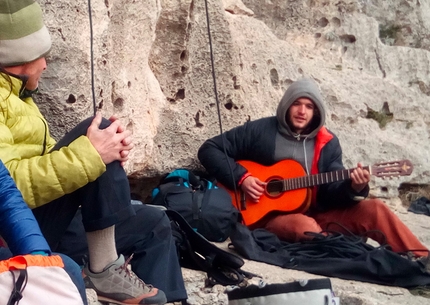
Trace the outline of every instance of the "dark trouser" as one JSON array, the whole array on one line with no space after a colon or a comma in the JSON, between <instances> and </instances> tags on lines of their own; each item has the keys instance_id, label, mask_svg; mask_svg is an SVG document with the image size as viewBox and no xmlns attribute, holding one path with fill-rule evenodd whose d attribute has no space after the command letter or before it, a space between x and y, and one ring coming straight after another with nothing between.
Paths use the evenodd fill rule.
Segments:
<instances>
[{"instance_id":1,"label":"dark trouser","mask_svg":"<svg viewBox=\"0 0 430 305\"><path fill-rule=\"evenodd\" d=\"M133 205L136 215L115 225L115 234L116 244L118 252L128 256L134 253L133 259L131 260L132 270L143 280L147 283L151 284L165 292L168 302L186 299L187 295L184 285L175 245L171 232L170 221L164 212L154 207L143 205ZM80 209L55 250L56 251L65 253L78 263L82 263L83 257L88 254L88 250L84 230L81 219Z\"/></svg>"},{"instance_id":2,"label":"dark trouser","mask_svg":"<svg viewBox=\"0 0 430 305\"><path fill-rule=\"evenodd\" d=\"M64 265L64 269L69 275L71 279L76 286L82 298L84 304L87 305L87 300L84 282L83 283L80 267L66 255L58 253L52 253L56 255L60 255L63 261ZM8 259L13 256L11 252L6 248L0 247L0 261Z\"/></svg>"},{"instance_id":3,"label":"dark trouser","mask_svg":"<svg viewBox=\"0 0 430 305\"><path fill-rule=\"evenodd\" d=\"M33 209L34 214L44 235L52 249L56 249L58 243L68 227L80 205L82 208L82 221L86 232L104 229L128 218L135 214L130 203L130 194L129 183L126 174L119 161L114 161L106 166L106 170L99 178L70 194L65 195L55 200L40 207ZM59 141L52 151L58 150L62 147L66 146L82 135L86 135L87 130L93 118L89 118L79 124ZM100 127L102 129L110 125L110 121L104 119Z\"/></svg>"}]
</instances>

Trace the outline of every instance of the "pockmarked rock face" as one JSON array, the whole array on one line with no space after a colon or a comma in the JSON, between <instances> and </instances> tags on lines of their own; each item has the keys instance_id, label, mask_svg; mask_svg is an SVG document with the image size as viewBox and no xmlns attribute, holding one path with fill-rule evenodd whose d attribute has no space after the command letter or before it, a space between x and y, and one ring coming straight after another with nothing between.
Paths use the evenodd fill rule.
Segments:
<instances>
[{"instance_id":1,"label":"pockmarked rock face","mask_svg":"<svg viewBox=\"0 0 430 305\"><path fill-rule=\"evenodd\" d=\"M79 121L100 110L106 118L115 113L132 132L136 146L126 167L134 189L144 196L163 174L179 167L198 169L197 150L204 140L244 122L275 114L277 104L288 86L294 81L304 76L314 78L320 86L327 110L327 127L337 134L343 147L345 167L352 168L359 162L369 165L382 161L409 159L414 165L414 172L409 176L391 179L372 178L371 194L387 201L392 208L426 245L430 246L430 233L426 216L407 213L397 197L403 193L409 199L430 185L430 102L430 40L430 3L426 1L380 0L271 0L217 0L205 1L141 0L91 1L92 32L86 0L40 0L53 41L53 47L48 59L48 69L44 74L36 100L49 121L53 135L59 138ZM344 304L425 304L429 300L415 295L404 289L333 279L334 288ZM204 274L194 271L184 270L190 304L227 304L222 287L204 289ZM247 261L244 269L262 275L266 281L273 283L315 277L308 274ZM92 63L94 68L94 85L92 89Z\"/></svg>"},{"instance_id":2,"label":"pockmarked rock face","mask_svg":"<svg viewBox=\"0 0 430 305\"><path fill-rule=\"evenodd\" d=\"M92 35L87 1L40 0L53 40L53 47L48 59L48 68L41 82L37 101L50 123L52 132L58 139L80 120L100 110L106 118L115 113L133 133L136 146L126 167L131 180L147 182L177 167L200 168L195 154L204 140L246 121L274 114L278 102L289 84L304 76L314 78L320 86L327 109L327 126L339 136L343 148L345 167L354 167L359 161L366 165L382 161L410 159L415 167L411 176L390 180L372 179L372 193L376 196L389 199L399 196L399 186L428 186L430 181L429 159L430 93L430 42L427 34L430 29L430 4L424 1L378 0L335 1L325 0L285 1L229 0L201 1L143 0L91 1ZM91 69L94 64L94 98L92 94ZM145 186L135 184L139 191L146 192Z\"/></svg>"}]
</instances>

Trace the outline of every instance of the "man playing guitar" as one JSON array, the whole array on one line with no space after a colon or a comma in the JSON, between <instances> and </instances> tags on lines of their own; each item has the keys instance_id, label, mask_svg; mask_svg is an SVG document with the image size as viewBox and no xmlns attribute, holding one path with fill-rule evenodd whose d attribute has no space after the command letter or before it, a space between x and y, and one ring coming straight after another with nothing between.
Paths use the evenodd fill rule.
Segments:
<instances>
[{"instance_id":1,"label":"man playing guitar","mask_svg":"<svg viewBox=\"0 0 430 305\"><path fill-rule=\"evenodd\" d=\"M371 171L360 164L354 170L345 170L342 161L342 152L338 137L324 127L325 115L322 96L315 82L311 79L303 78L291 84L278 105L276 116L268 117L246 123L205 141L198 151L198 158L209 173L230 190L239 189L244 196L237 206L244 216L245 224L253 228L260 227L275 233L280 239L293 242L308 238L305 232L321 232L330 222L337 222L355 235L367 235L381 244L388 243L395 252L411 252L418 257L428 256L428 250L413 234L399 218L379 199L364 199L368 196ZM276 171L267 180L260 178L258 166L251 169L250 165L254 162L263 168L277 165L284 173L278 180ZM288 188L288 181L282 179L290 171L297 172L290 174L299 176L296 187ZM274 188L281 188L274 194L270 194L268 183ZM384 233L385 237L381 234L368 232L373 230L378 230ZM294 201L300 201L299 205L293 204L291 209L287 207ZM395 168L407 168L408 165L399 166L396 162ZM266 212L272 201L277 203ZM342 231L342 227L336 227L336 231ZM297 189L293 191L282 192L290 189ZM389 164L387 170L394 168ZM264 201L270 196L270 201ZM269 182L272 178L275 183Z\"/></svg>"}]
</instances>

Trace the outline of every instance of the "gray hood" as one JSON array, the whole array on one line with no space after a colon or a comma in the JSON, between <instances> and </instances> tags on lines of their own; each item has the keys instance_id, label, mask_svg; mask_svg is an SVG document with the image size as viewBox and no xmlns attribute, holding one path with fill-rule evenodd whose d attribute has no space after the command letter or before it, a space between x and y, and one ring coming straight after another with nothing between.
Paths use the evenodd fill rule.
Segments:
<instances>
[{"instance_id":1,"label":"gray hood","mask_svg":"<svg viewBox=\"0 0 430 305\"><path fill-rule=\"evenodd\" d=\"M320 115L314 115L314 117L310 123L311 129L307 134L300 135L300 137L313 138L324 124L325 122L325 110L323 104L323 99L319 89L315 81L308 78L302 78L291 84L285 93L280 102L277 109L278 130L282 135L298 137L298 135L292 131L286 120L287 111L294 101L300 98L308 98L313 101L317 108Z\"/></svg>"}]
</instances>

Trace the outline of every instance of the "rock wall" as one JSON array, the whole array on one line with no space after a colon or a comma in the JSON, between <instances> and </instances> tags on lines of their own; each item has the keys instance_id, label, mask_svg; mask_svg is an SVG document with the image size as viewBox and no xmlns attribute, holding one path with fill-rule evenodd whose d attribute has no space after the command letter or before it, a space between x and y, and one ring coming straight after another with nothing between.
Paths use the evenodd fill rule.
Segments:
<instances>
[{"instance_id":1,"label":"rock wall","mask_svg":"<svg viewBox=\"0 0 430 305\"><path fill-rule=\"evenodd\" d=\"M399 196L399 184L428 186L430 181L429 160L430 103L429 48L430 13L428 1L384 0L314 0L290 1L226 0L221 1L167 0L143 0L91 1L92 36L87 1L40 1L53 39L53 48L48 59L48 68L40 84L41 93L38 102L51 124L52 132L58 139L78 121L93 114L95 108L107 117L115 112L133 133L136 146L126 167L135 192L144 196L162 174L178 167L199 168L196 152L204 140L220 132L219 109L222 131L247 121L274 114L277 104L288 85L302 76L313 77L319 84L327 106L327 126L338 135L343 145L345 167L354 167L359 160L365 164L401 159L410 159L415 167L412 175L392 180L372 179L372 195L389 199ZM92 61L94 65L94 103L92 98L91 70ZM217 89L215 96L214 75Z\"/></svg>"},{"instance_id":2,"label":"rock wall","mask_svg":"<svg viewBox=\"0 0 430 305\"><path fill-rule=\"evenodd\" d=\"M195 154L204 140L220 132L218 106L223 131L247 121L274 114L277 104L289 84L303 76L313 77L321 88L327 108L327 126L338 135L343 145L345 167L354 167L358 161L368 164L389 160L410 159L415 167L411 176L390 180L372 179L372 195L385 199L426 246L430 245L427 216L408 214L398 198L400 184L405 192L427 190L430 184L429 156L430 146L430 78L429 74L430 48L430 2L421 0L270 0L210 0L206 1L184 0L117 0L91 1L92 35L87 0L39 0L45 13L45 18L53 39L53 48L48 59L48 68L40 84L41 95L36 99L50 123L52 132L58 139L79 121L99 110L107 117L115 112L133 133L136 146L126 167L134 192L144 198L161 175L177 167L200 168ZM344 304L425 304L429 299L414 296L404 289L333 279L334 288ZM204 288L204 273L183 269L190 304L227 304L223 287ZM316 277L308 274L247 261L244 269L260 274L269 282L282 282ZM92 93L91 72L92 62L94 66L94 103ZM215 95L213 72L215 76L217 90ZM208 36L207 5L210 29Z\"/></svg>"}]
</instances>

